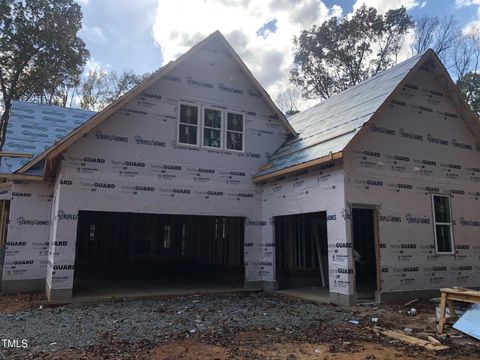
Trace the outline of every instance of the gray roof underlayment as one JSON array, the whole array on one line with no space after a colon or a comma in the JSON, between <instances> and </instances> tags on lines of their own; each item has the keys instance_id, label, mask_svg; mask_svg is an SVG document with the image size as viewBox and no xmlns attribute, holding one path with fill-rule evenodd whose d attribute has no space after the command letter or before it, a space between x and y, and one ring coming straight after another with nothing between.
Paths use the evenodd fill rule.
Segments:
<instances>
[{"instance_id":1,"label":"gray roof underlayment","mask_svg":"<svg viewBox=\"0 0 480 360\"><path fill-rule=\"evenodd\" d=\"M364 125L374 114L410 71L420 60L425 53L415 56L346 90L327 99L314 106L287 119L298 134L295 138L287 141L269 157L269 162L255 175L258 177L272 173L335 153L342 151Z\"/></svg>"},{"instance_id":2,"label":"gray roof underlayment","mask_svg":"<svg viewBox=\"0 0 480 360\"><path fill-rule=\"evenodd\" d=\"M32 154L31 158L11 157L2 157L0 161L0 173L9 174L13 173L61 139L83 124L96 113L94 112L85 110L68 108L56 106L18 101L13 101L7 128L5 144L1 152ZM28 175L35 175L42 176L43 172L43 162L41 162L27 172Z\"/></svg>"}]
</instances>

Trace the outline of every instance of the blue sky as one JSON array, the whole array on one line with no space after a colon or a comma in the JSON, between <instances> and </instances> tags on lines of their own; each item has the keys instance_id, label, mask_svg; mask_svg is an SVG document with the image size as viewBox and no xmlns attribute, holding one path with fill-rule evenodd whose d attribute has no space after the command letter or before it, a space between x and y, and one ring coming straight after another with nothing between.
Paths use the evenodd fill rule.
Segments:
<instances>
[{"instance_id":1,"label":"blue sky","mask_svg":"<svg viewBox=\"0 0 480 360\"><path fill-rule=\"evenodd\" d=\"M480 0L275 0L76 0L81 4L84 16L81 37L85 40L91 55L88 68L100 68L119 71L131 70L137 73L150 72L160 67L166 61L172 60L212 32L218 29L223 33L265 88L274 97L288 87L288 70L292 61L292 37L313 24L319 24L332 16L340 16L348 14L365 2L383 12L390 8L405 5L413 17L425 15L433 16L454 15L462 27L475 23L480 24ZM408 48L402 56L409 57Z\"/></svg>"}]
</instances>

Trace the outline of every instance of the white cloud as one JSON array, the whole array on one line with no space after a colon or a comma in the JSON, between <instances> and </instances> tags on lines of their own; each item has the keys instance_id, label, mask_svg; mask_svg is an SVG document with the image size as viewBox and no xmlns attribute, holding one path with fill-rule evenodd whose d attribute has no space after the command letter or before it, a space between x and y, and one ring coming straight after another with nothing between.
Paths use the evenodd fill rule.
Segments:
<instances>
[{"instance_id":1,"label":"white cloud","mask_svg":"<svg viewBox=\"0 0 480 360\"><path fill-rule=\"evenodd\" d=\"M102 28L98 26L88 26L84 24L80 32L80 37L81 37L87 41L90 41L96 43L106 43L107 39Z\"/></svg>"},{"instance_id":2,"label":"white cloud","mask_svg":"<svg viewBox=\"0 0 480 360\"><path fill-rule=\"evenodd\" d=\"M85 66L84 70L84 74L87 74L92 71L100 72L104 72L110 70L110 66L108 64L104 64L97 60L93 58L89 58L86 63Z\"/></svg>"},{"instance_id":3,"label":"white cloud","mask_svg":"<svg viewBox=\"0 0 480 360\"><path fill-rule=\"evenodd\" d=\"M474 5L480 5L480 0L455 0L455 3L457 7L464 7Z\"/></svg>"},{"instance_id":4,"label":"white cloud","mask_svg":"<svg viewBox=\"0 0 480 360\"><path fill-rule=\"evenodd\" d=\"M290 87L289 71L293 61L293 37L300 34L301 30L308 29L313 25L319 25L330 17L345 15L341 6L333 4L329 9L322 0L195 0L158 0L152 34L156 42L161 48L165 63L176 58L187 51L195 44L216 30L220 30L273 99ZM425 6L427 1L407 0L356 0L353 7L354 11L364 4L375 8L381 13L404 6L408 9ZM258 36L257 32L265 23L276 19L276 32L267 32L267 36ZM413 34L408 35L398 59L401 61L411 56L410 43ZM312 101L305 101L305 106L311 105Z\"/></svg>"},{"instance_id":5,"label":"white cloud","mask_svg":"<svg viewBox=\"0 0 480 360\"><path fill-rule=\"evenodd\" d=\"M329 9L321 0L275 0L265 1L243 0L205 0L201 1L181 0L159 0L156 12L156 19L153 28L153 36L162 49L165 63L186 52L192 46L216 30L220 30L252 72L273 98L289 86L289 70L293 61L292 42L294 36L300 34L301 30L310 28L314 24L319 25L331 16L341 16L342 8L336 4ZM277 19L275 32L269 32L267 37L258 36L257 32L264 24L273 19Z\"/></svg>"},{"instance_id":6,"label":"white cloud","mask_svg":"<svg viewBox=\"0 0 480 360\"><path fill-rule=\"evenodd\" d=\"M480 0L456 0L455 3L457 7L477 6L477 19L468 23L462 30L463 33L467 35L477 35L477 37L480 32Z\"/></svg>"},{"instance_id":7,"label":"white cloud","mask_svg":"<svg viewBox=\"0 0 480 360\"><path fill-rule=\"evenodd\" d=\"M407 10L422 5L416 0L357 0L353 6L354 11L361 7L364 3L368 7L372 7L376 8L379 13L384 13L391 9L396 9L402 6L404 6Z\"/></svg>"}]
</instances>

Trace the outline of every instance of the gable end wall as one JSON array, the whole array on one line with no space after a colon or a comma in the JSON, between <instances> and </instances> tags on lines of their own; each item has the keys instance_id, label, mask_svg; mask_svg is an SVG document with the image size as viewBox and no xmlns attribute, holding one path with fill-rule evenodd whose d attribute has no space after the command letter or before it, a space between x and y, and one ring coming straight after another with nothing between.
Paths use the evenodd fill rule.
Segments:
<instances>
[{"instance_id":1,"label":"gable end wall","mask_svg":"<svg viewBox=\"0 0 480 360\"><path fill-rule=\"evenodd\" d=\"M278 148L285 138L286 132L274 114L225 49L211 42L206 48L200 50L116 113L69 148L64 154L55 190L54 223L52 230L52 239L69 239L70 247L59 249L54 247L50 249L49 268L47 279L50 289L67 290L72 288L75 242L78 214L82 210L134 212L143 213L237 216L245 217L245 248L246 280L254 282L264 280L261 255L263 239L261 224L265 222L261 212L261 192L251 179L261 165L266 163L268 155ZM245 117L245 152L238 152L180 145L176 143L179 101L243 113ZM60 265L61 270L53 272L54 265Z\"/></svg>"},{"instance_id":2,"label":"gable end wall","mask_svg":"<svg viewBox=\"0 0 480 360\"><path fill-rule=\"evenodd\" d=\"M345 157L346 183L346 200L348 204L365 204L377 206L379 215L380 275L382 282L382 292L409 291L455 286L474 287L480 286L480 153L475 147L476 139L462 122L447 94L434 79L434 74L420 68L414 75L408 85L394 95L394 100L371 125L365 135L359 139ZM437 255L434 246L434 232L431 193L438 193L450 195L454 224L455 255Z\"/></svg>"}]
</instances>

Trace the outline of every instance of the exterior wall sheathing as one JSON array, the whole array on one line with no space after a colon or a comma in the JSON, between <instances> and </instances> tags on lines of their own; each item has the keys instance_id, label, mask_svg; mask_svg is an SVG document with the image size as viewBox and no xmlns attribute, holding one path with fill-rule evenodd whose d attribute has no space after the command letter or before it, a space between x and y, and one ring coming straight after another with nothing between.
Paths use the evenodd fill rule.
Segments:
<instances>
[{"instance_id":1,"label":"exterior wall sheathing","mask_svg":"<svg viewBox=\"0 0 480 360\"><path fill-rule=\"evenodd\" d=\"M406 86L394 96L392 103L370 126L367 133L359 139L345 157L345 187L347 204L363 204L376 206L378 210L381 290L383 297L395 292L411 292L436 289L453 286L480 287L480 153L476 145L476 140L464 124L448 96L436 82L430 72L420 69ZM432 193L443 194L451 197L455 254L439 255L435 251L432 200ZM351 228L350 219L347 226Z\"/></svg>"},{"instance_id":2,"label":"exterior wall sheathing","mask_svg":"<svg viewBox=\"0 0 480 360\"><path fill-rule=\"evenodd\" d=\"M52 297L70 296L73 283L76 231L79 210L198 215L236 216L246 217L244 247L247 286L261 286L265 278L262 260L262 249L266 240L264 230L266 221L261 212L261 189L250 180L270 155L285 139L285 130L270 109L223 48L207 47L199 51L169 74L69 148L64 154L55 189L52 234L47 280L47 292ZM244 113L245 120L245 152L239 152L199 147L177 145L177 115L179 101L200 106L207 106ZM58 247L54 243L68 240L68 246Z\"/></svg>"},{"instance_id":3,"label":"exterior wall sheathing","mask_svg":"<svg viewBox=\"0 0 480 360\"><path fill-rule=\"evenodd\" d=\"M275 280L275 243L273 222L275 216L288 215L323 211L327 213L328 258L329 272L329 288L332 302L348 305L352 303L354 289L352 285L352 258L351 249L345 241L347 237L347 224L345 218L345 196L343 170L342 161L337 161L302 171L268 183L263 186L263 212L266 219L264 237L268 237L267 245L264 250L263 259L265 270L265 276L270 280Z\"/></svg>"},{"instance_id":4,"label":"exterior wall sheathing","mask_svg":"<svg viewBox=\"0 0 480 360\"><path fill-rule=\"evenodd\" d=\"M9 191L2 195L2 199L10 200L10 209L3 265L1 289L3 293L16 292L26 290L39 290L44 288L50 239L51 212L53 192L53 184L35 182L25 183L13 183Z\"/></svg>"}]
</instances>

